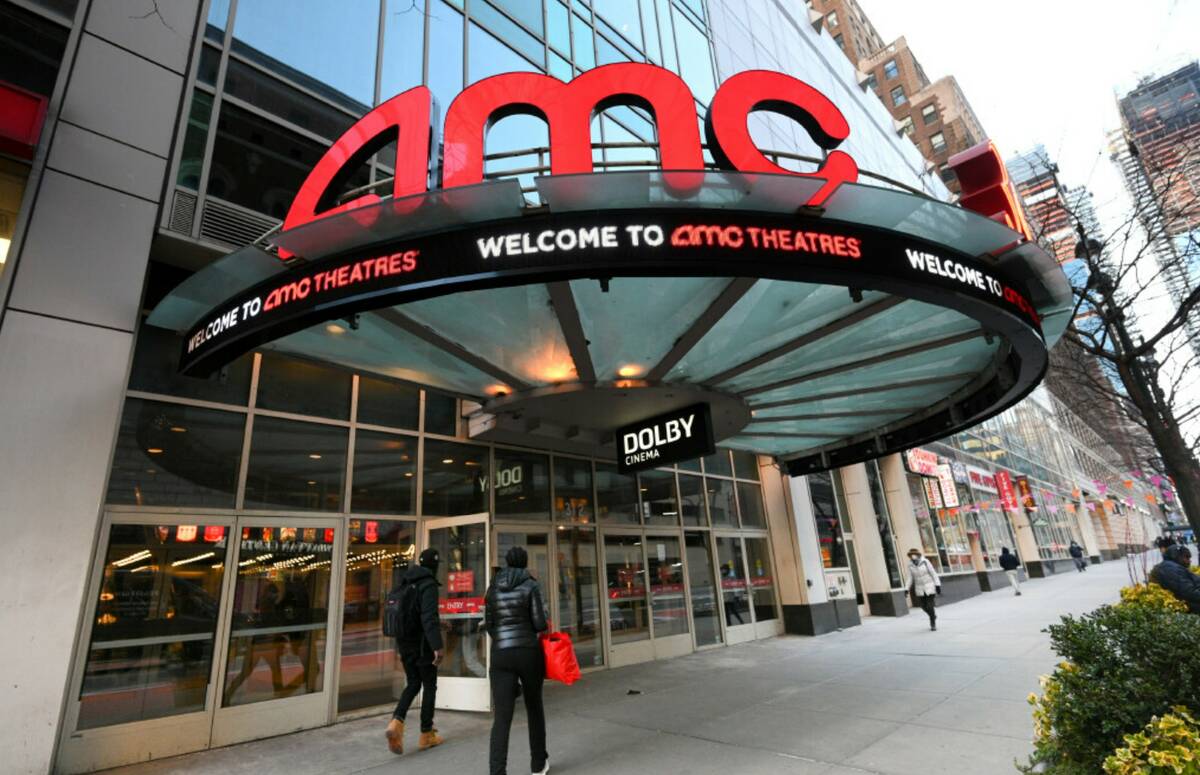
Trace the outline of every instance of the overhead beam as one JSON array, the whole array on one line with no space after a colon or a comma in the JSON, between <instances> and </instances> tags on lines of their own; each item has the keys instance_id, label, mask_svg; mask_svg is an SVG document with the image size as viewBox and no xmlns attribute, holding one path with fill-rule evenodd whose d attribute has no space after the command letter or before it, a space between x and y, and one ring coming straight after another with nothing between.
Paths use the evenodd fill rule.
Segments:
<instances>
[{"instance_id":1,"label":"overhead beam","mask_svg":"<svg viewBox=\"0 0 1200 775\"><path fill-rule=\"evenodd\" d=\"M750 405L751 410L781 407L827 400L859 396L863 394L885 392L907 388L966 380L978 376L974 373L952 373L924 378L856 389L818 394L801 398L789 399Z\"/></svg>"},{"instance_id":2,"label":"overhead beam","mask_svg":"<svg viewBox=\"0 0 1200 775\"><path fill-rule=\"evenodd\" d=\"M902 297L887 296L879 300L857 308L851 313L819 327L755 357L704 380L707 384L718 385L761 365L776 359L895 307L906 300Z\"/></svg>"},{"instance_id":3,"label":"overhead beam","mask_svg":"<svg viewBox=\"0 0 1200 775\"><path fill-rule=\"evenodd\" d=\"M904 415L919 411L925 407L911 408L887 409L840 412L833 412L822 414L812 414L784 415L759 418L755 417L750 420L749 424L766 423L781 421L816 421L828 419L869 417L873 416Z\"/></svg>"},{"instance_id":4,"label":"overhead beam","mask_svg":"<svg viewBox=\"0 0 1200 775\"><path fill-rule=\"evenodd\" d=\"M561 281L546 284L550 298L570 353L575 364L576 373L581 382L596 382L596 375L588 346L588 341L584 332L576 303L569 282Z\"/></svg>"},{"instance_id":5,"label":"overhead beam","mask_svg":"<svg viewBox=\"0 0 1200 775\"><path fill-rule=\"evenodd\" d=\"M984 332L980 328L970 331L898 349L849 363L817 371L742 391L739 395L743 397L774 390L809 381L850 371L904 357L950 346L984 336Z\"/></svg>"},{"instance_id":6,"label":"overhead beam","mask_svg":"<svg viewBox=\"0 0 1200 775\"><path fill-rule=\"evenodd\" d=\"M756 281L754 278L734 278L700 316L696 318L692 325L675 343L669 352L645 375L648 381L660 381L716 324L750 289Z\"/></svg>"},{"instance_id":7,"label":"overhead beam","mask_svg":"<svg viewBox=\"0 0 1200 775\"><path fill-rule=\"evenodd\" d=\"M380 319L422 340L485 373L516 391L532 389L532 385L488 360L477 355L456 342L448 339L427 326L416 321L393 308L385 308L374 312Z\"/></svg>"}]
</instances>

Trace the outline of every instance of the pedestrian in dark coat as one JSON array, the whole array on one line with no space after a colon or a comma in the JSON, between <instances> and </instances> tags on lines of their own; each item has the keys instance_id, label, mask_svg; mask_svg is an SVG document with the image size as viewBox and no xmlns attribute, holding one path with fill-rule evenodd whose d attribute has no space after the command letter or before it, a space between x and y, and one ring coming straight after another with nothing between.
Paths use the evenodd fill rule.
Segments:
<instances>
[{"instance_id":1,"label":"pedestrian in dark coat","mask_svg":"<svg viewBox=\"0 0 1200 775\"><path fill-rule=\"evenodd\" d=\"M543 775L549 771L542 689L545 671L545 660L539 635L549 629L540 584L527 572L528 554L522 547L512 547L506 555L506 567L499 571L485 595L485 627L491 637L490 681L495 715L491 732L489 766L491 775L506 775L509 737L518 689L523 696L527 717L531 759L531 774Z\"/></svg>"},{"instance_id":2,"label":"pedestrian in dark coat","mask_svg":"<svg viewBox=\"0 0 1200 775\"><path fill-rule=\"evenodd\" d=\"M1072 540L1069 547L1069 554L1073 560L1078 572L1084 572L1087 568L1087 562L1084 558L1084 553L1082 548L1076 542Z\"/></svg>"},{"instance_id":3,"label":"pedestrian in dark coat","mask_svg":"<svg viewBox=\"0 0 1200 775\"><path fill-rule=\"evenodd\" d=\"M1011 584L1014 589L1014 595L1019 596L1022 594L1020 590L1020 560L1006 547L1002 547L999 563L1009 579Z\"/></svg>"},{"instance_id":4,"label":"pedestrian in dark coat","mask_svg":"<svg viewBox=\"0 0 1200 775\"><path fill-rule=\"evenodd\" d=\"M418 745L420 751L439 745L443 742L433 724L437 689L437 669L444 655L438 604L438 583L436 576L440 561L439 551L429 547L420 554L417 565L408 569L402 580L403 585L414 585L421 627L410 633L406 628L396 642L406 674L406 684L386 731L389 748L395 754L403 754L403 738L406 714L418 692L422 692L421 717L421 732Z\"/></svg>"},{"instance_id":5,"label":"pedestrian in dark coat","mask_svg":"<svg viewBox=\"0 0 1200 775\"><path fill-rule=\"evenodd\" d=\"M1152 569L1149 578L1151 582L1163 587L1169 591L1177 598L1186 603L1191 613L1200 615L1200 575L1190 572L1191 554L1189 549L1182 545L1173 545L1164 552L1164 560Z\"/></svg>"}]
</instances>

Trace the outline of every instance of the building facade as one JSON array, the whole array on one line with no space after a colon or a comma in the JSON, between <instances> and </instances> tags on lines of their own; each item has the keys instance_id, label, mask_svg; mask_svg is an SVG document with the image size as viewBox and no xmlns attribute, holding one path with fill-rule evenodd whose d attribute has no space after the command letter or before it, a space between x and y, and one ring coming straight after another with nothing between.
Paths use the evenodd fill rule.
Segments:
<instances>
[{"instance_id":1,"label":"building facade","mask_svg":"<svg viewBox=\"0 0 1200 775\"><path fill-rule=\"evenodd\" d=\"M263 0L200 0L138 7L84 0L0 1L9 54L0 61L6 104L31 103L42 116L26 143L6 135L0 366L5 434L0 438L0 522L17 543L2 574L12 594L4 606L3 679L9 700L1 713L13 772L80 772L317 726L385 709L402 687L393 650L379 630L383 597L419 550L434 545L446 556L442 613L448 645L440 698L450 707L486 709L487 650L478 608L491 571L511 545L526 546L558 627L572 635L584 668L603 669L790 632L815 636L869 615L906 614L902 551L924 545L960 598L1004 583L994 567L997 546L1014 544L1033 575L1054 572L1070 539L1098 557L1132 548L1151 531L1149 510L1100 498L1079 482L1081 470L1099 484L1120 479L1109 462L1079 458L1094 440L1032 433L1060 410L1039 404L902 460L900 454L810 477L789 477L770 455L723 447L702 458L626 475L609 460L540 445L531 429L524 443L483 441L466 417L479 408L414 367L400 374L345 368L260 347L203 380L179 375L180 337L145 322L146 314L183 281L278 226L311 167L356 118L399 92L424 83L443 111L464 87L500 72L539 72L565 79L607 63L649 61L681 75L702 109L722 80L747 69L773 69L799 76L832 97L855 130L844 145L865 169L933 199L950 194L847 61L829 31L786 2L418 0L312 4L293 14ZM592 121L597 167L609 172L657 165L654 124L643 110L607 108ZM545 169L546 125L514 115L488 130L486 175L531 184ZM514 368L556 368L561 358L505 326L499 290L474 298L474 310L497 336L496 355ZM750 127L755 143L787 164L810 165L814 146L801 125L779 116L754 114ZM392 177L395 152L384 148L342 182L349 192ZM1027 479L1028 502L1002 502L987 489L1000 471ZM1097 507L1126 519L1101 539L1088 515ZM350 341L360 321L354 316L324 325L324 333ZM545 311L546 298L530 295L525 308Z\"/></svg>"}]
</instances>

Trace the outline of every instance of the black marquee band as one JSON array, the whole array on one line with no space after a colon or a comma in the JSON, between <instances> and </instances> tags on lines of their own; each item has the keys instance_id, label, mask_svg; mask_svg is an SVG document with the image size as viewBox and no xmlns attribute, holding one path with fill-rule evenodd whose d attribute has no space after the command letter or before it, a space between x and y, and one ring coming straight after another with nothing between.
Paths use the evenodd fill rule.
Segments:
<instances>
[{"instance_id":1,"label":"black marquee band","mask_svg":"<svg viewBox=\"0 0 1200 775\"><path fill-rule=\"evenodd\" d=\"M956 310L978 321L985 331L1006 337L1024 365L1019 381L1040 376L1047 358L1037 315L1028 301L1028 290L984 261L905 234L813 217L722 211L643 208L568 214L543 213L399 240L294 266L238 294L207 313L185 334L180 371L203 376L259 345L323 322L374 309L470 290L574 279L625 277L748 277L840 285L855 290L877 290Z\"/></svg>"}]
</instances>

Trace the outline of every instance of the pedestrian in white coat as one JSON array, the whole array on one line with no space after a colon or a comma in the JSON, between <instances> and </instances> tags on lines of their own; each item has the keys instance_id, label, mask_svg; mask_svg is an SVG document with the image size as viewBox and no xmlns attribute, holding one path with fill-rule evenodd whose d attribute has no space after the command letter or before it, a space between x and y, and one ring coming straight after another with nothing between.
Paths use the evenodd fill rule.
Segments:
<instances>
[{"instance_id":1,"label":"pedestrian in white coat","mask_svg":"<svg viewBox=\"0 0 1200 775\"><path fill-rule=\"evenodd\" d=\"M916 603L929 615L930 629L936 631L935 596L941 592L940 578L932 564L928 559L924 557L919 549L913 548L907 553L910 560L908 588L914 596Z\"/></svg>"}]
</instances>

